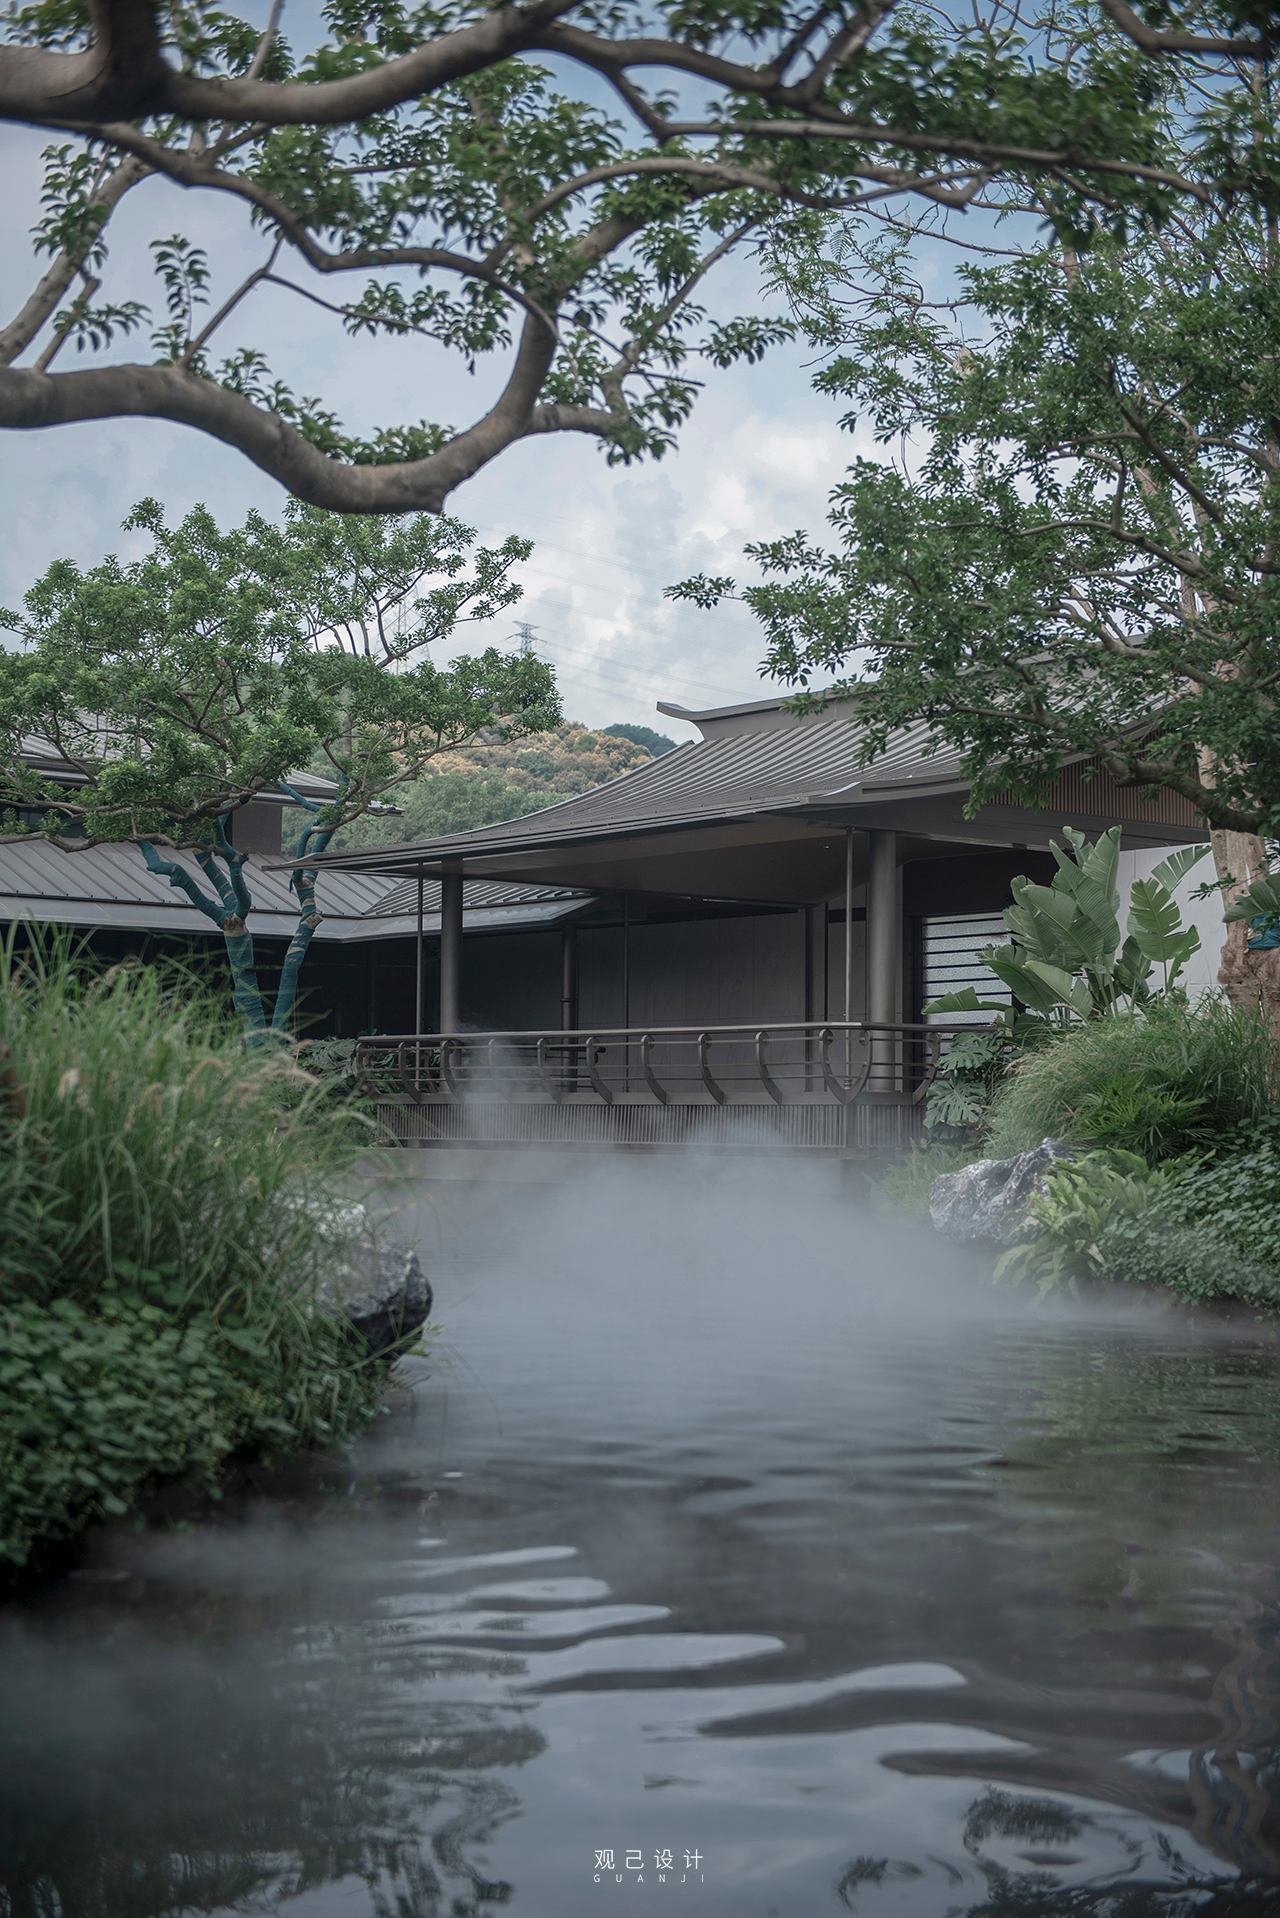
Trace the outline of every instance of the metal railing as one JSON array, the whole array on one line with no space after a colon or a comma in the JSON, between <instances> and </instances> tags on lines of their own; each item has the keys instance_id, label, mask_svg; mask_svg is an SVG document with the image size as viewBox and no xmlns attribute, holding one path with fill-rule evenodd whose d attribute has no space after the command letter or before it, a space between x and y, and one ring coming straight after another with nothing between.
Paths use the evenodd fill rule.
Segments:
<instances>
[{"instance_id":1,"label":"metal railing","mask_svg":"<svg viewBox=\"0 0 1280 1918\"><path fill-rule=\"evenodd\" d=\"M378 1099L397 1099L416 1106L477 1102L679 1106L914 1104L922 1101L937 1072L946 1044L965 1025L871 1024L829 1021L751 1025L373 1036L359 1040L354 1063L361 1090Z\"/></svg>"}]
</instances>

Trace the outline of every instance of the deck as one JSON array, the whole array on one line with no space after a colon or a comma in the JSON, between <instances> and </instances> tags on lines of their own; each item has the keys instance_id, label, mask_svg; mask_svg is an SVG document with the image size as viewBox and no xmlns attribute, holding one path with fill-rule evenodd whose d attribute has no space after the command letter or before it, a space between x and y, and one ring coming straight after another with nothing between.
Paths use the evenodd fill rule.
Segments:
<instances>
[{"instance_id":1,"label":"deck","mask_svg":"<svg viewBox=\"0 0 1280 1918\"><path fill-rule=\"evenodd\" d=\"M533 1143L661 1148L692 1144L844 1153L903 1149L922 1134L925 1099L949 1040L962 1026L830 1022L599 1030L380 1035L360 1040L354 1064L362 1090L376 1100L384 1138L416 1146Z\"/></svg>"}]
</instances>

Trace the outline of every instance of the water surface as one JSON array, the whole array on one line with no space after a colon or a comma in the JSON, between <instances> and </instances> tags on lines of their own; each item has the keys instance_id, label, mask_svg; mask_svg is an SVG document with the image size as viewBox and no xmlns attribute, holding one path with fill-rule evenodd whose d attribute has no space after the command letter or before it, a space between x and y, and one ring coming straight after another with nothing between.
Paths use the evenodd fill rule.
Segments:
<instances>
[{"instance_id":1,"label":"water surface","mask_svg":"<svg viewBox=\"0 0 1280 1918\"><path fill-rule=\"evenodd\" d=\"M926 1233L887 1224L815 1173L767 1174L724 1160L623 1170L604 1160L585 1184L449 1186L437 1207L401 1206L435 1274L447 1352L359 1452L342 1490L321 1501L264 1500L183 1533L112 1536L77 1578L6 1614L0 1637L0 1907L14 1918L144 1918L179 1911L285 1912L308 1918L456 1918L510 1911L537 1918L677 1906L714 1918L831 1913L1024 1917L1269 1911L1280 1876L1280 1412L1275 1345L1249 1328L1207 1329L1126 1299L1044 1306L990 1283Z\"/></svg>"}]
</instances>

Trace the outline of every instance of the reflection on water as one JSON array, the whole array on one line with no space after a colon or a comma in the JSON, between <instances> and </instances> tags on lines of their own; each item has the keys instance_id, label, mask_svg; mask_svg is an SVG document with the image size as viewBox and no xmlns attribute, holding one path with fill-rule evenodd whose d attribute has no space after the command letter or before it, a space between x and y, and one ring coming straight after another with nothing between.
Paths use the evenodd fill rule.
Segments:
<instances>
[{"instance_id":1,"label":"reflection on water","mask_svg":"<svg viewBox=\"0 0 1280 1918\"><path fill-rule=\"evenodd\" d=\"M294 1914L309 1918L473 1918L508 1910L552 1918L667 1900L719 1918L855 1911L867 1918L1174 1918L1280 1910L1280 1367L1266 1339L1212 1335L1152 1310L1048 1309L997 1292L936 1249L814 1200L798 1259L794 1219L766 1193L743 1191L707 1225L705 1195L665 1194L657 1260L652 1195L599 1185L555 1204L496 1200L444 1209L440 1295L456 1358L357 1458L346 1494L304 1506L265 1503L182 1535L113 1538L81 1577L0 1620L0 1909L7 1918L153 1918L184 1911Z\"/></svg>"}]
</instances>

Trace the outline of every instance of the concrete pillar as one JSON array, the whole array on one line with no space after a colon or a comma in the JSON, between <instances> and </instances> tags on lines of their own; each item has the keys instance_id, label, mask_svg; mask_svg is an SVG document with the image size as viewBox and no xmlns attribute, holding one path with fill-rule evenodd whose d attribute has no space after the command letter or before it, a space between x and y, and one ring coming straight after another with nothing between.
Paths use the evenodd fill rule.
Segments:
<instances>
[{"instance_id":1,"label":"concrete pillar","mask_svg":"<svg viewBox=\"0 0 1280 1918\"><path fill-rule=\"evenodd\" d=\"M561 1027L563 1031L577 1030L579 1017L579 962L577 926L572 924L562 927L562 960Z\"/></svg>"},{"instance_id":2,"label":"concrete pillar","mask_svg":"<svg viewBox=\"0 0 1280 1918\"><path fill-rule=\"evenodd\" d=\"M866 954L867 980L867 1020L869 1024L892 1023L896 1020L900 939L895 832L878 830L869 832L869 871L867 889ZM896 1087L896 1046L887 1035L873 1042L872 1090L891 1091Z\"/></svg>"},{"instance_id":3,"label":"concrete pillar","mask_svg":"<svg viewBox=\"0 0 1280 1918\"><path fill-rule=\"evenodd\" d=\"M894 1022L897 1008L897 974L900 939L897 886L896 835L893 831L871 831L869 835L870 866L867 891L867 1018L869 1023Z\"/></svg>"},{"instance_id":4,"label":"concrete pillar","mask_svg":"<svg viewBox=\"0 0 1280 1918\"><path fill-rule=\"evenodd\" d=\"M461 869L444 873L441 884L440 1025L441 1033L455 1033L460 1023L463 917L463 878Z\"/></svg>"},{"instance_id":5,"label":"concrete pillar","mask_svg":"<svg viewBox=\"0 0 1280 1918\"><path fill-rule=\"evenodd\" d=\"M424 1032L425 1014L425 982L424 919L424 875L419 871L417 882L415 960L415 1034L420 1036Z\"/></svg>"},{"instance_id":6,"label":"concrete pillar","mask_svg":"<svg viewBox=\"0 0 1280 1918\"><path fill-rule=\"evenodd\" d=\"M810 1024L818 1024L827 1017L827 985L826 980L828 907L825 899L820 905L804 907L804 1020ZM821 1048L812 1036L804 1047L804 1090L811 1093L822 1084L817 1067Z\"/></svg>"}]
</instances>

